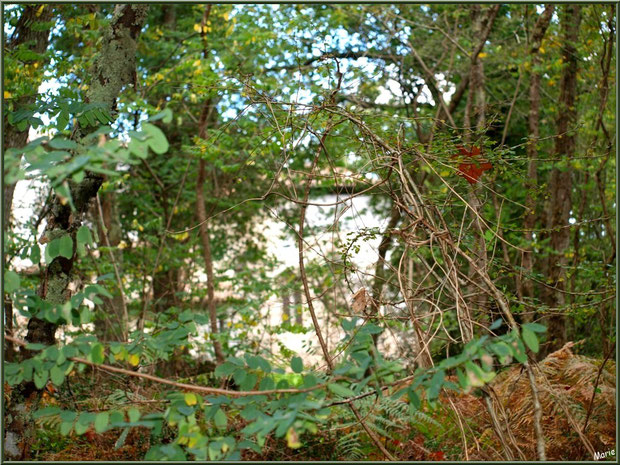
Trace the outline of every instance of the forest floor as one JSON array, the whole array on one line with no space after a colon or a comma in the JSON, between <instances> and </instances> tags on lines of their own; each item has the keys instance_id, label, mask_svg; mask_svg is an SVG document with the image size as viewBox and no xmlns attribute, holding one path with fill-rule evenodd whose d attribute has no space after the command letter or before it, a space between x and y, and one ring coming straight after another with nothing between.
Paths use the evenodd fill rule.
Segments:
<instances>
[{"instance_id":1,"label":"forest floor","mask_svg":"<svg viewBox=\"0 0 620 465\"><path fill-rule=\"evenodd\" d=\"M411 424L384 437L385 445L400 461L480 460L505 460L509 457L518 460L535 460L536 454L531 395L526 375L516 366L499 374L489 387L504 437L500 440L479 390L465 394L443 393L437 410L424 412L434 419L433 424ZM592 460L594 453L615 450L616 425L615 414L615 362L608 360L602 368L603 360L576 355L569 344L537 364L537 375L543 414L542 425L545 437L547 460ZM133 428L121 444L119 438L121 431L117 429L98 434L91 430L80 436L72 435L66 437L42 423L31 459L49 461L140 461L150 446L150 432L144 428ZM157 400L159 393L156 387L131 385L123 386L105 374L86 372L71 379L71 392L46 392L43 403L97 411L108 408L111 401L118 404L124 390L142 399L139 406L142 410L163 411L164 402ZM303 436L303 448L289 449L285 440L268 437L260 454L247 449L242 456L244 460L310 461L331 459L340 460L336 444L344 432L336 427L321 429L315 434ZM383 460L382 456L370 446L362 460ZM239 431L244 425L244 419L231 417L230 429ZM163 434L173 440L174 434L164 428ZM583 433L586 417L588 426Z\"/></svg>"}]
</instances>

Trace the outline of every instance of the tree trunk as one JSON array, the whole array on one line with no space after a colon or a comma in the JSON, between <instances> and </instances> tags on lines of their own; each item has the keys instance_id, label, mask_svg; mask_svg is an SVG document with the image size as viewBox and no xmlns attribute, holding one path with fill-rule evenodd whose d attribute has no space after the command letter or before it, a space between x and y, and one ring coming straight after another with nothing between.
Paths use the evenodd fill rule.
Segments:
<instances>
[{"instance_id":1,"label":"tree trunk","mask_svg":"<svg viewBox=\"0 0 620 465\"><path fill-rule=\"evenodd\" d=\"M486 98L484 86L485 75L482 60L477 60L472 64L469 82L469 91L467 101L465 131L469 131L469 126L473 126L474 120L477 131L484 131L486 123ZM478 182L473 184L469 193L468 202L471 208L473 226L473 252L475 266L486 272L488 265L484 225L480 217L482 204L480 198L482 190ZM471 310L470 315L475 318L473 312L477 311L483 314L487 314L488 300L488 288L482 283L475 285L468 286L470 295L468 306ZM485 19L484 21L480 5L472 5L472 19L474 33L479 36L483 33ZM473 321L463 321L462 326L465 330L463 336L464 342L468 342L473 336ZM472 282L476 282L476 271L470 266L469 277ZM470 142L470 135L466 133L465 141Z\"/></svg>"},{"instance_id":2,"label":"tree trunk","mask_svg":"<svg viewBox=\"0 0 620 465\"><path fill-rule=\"evenodd\" d=\"M563 170L555 166L550 174L549 187L550 201L547 210L547 229L549 233L551 251L548 258L547 268L548 272L547 280L548 284L544 293L544 302L553 313L562 312L566 301L564 292L566 288L564 268L568 262L564 251L570 246L570 227L569 220L572 204L572 173L568 164ZM560 86L559 109L554 155L568 163L575 153L575 136L574 125L576 118L576 102L578 59L575 43L578 37L581 14L581 6L576 4L566 4L563 9L562 20L563 39L562 52L562 60L564 64ZM547 317L549 341L543 348L541 357L559 348L566 342L566 317L562 314L553 314Z\"/></svg>"},{"instance_id":3,"label":"tree trunk","mask_svg":"<svg viewBox=\"0 0 620 465\"><path fill-rule=\"evenodd\" d=\"M214 350L217 362L220 364L225 360L220 341L215 338L219 331L218 326L217 311L215 299L214 269L207 220L207 216L205 206L204 185L206 178L206 162L202 158L199 162L199 170L196 191L196 206L197 218L200 225L199 232L203 250L203 256L205 263L205 269L207 276L207 297L206 302L208 307Z\"/></svg>"},{"instance_id":4,"label":"tree trunk","mask_svg":"<svg viewBox=\"0 0 620 465\"><path fill-rule=\"evenodd\" d=\"M302 293L300 288L295 288L293 295L294 299L295 317L295 325L302 325L303 321L302 314L303 316L302 307Z\"/></svg>"},{"instance_id":5,"label":"tree trunk","mask_svg":"<svg viewBox=\"0 0 620 465\"><path fill-rule=\"evenodd\" d=\"M111 252L120 270L123 255L121 250L115 249L121 241L122 235L121 225L116 206L116 197L115 192L111 191L100 194L99 198L101 203L101 216L97 207L92 210L96 219L94 222L98 227L98 235L103 244L114 248ZM111 288L112 298L103 296L101 309L105 314L107 318L113 318L114 329L107 324L102 335L104 340L116 340L120 341L124 339L124 335L128 333L128 321L125 321L123 295L120 289L112 290ZM102 241L107 237L107 243Z\"/></svg>"},{"instance_id":6,"label":"tree trunk","mask_svg":"<svg viewBox=\"0 0 620 465\"><path fill-rule=\"evenodd\" d=\"M113 16L108 27L104 33L102 50L93 67L92 73L93 79L87 93L88 102L106 103L110 109L114 109L117 98L122 88L134 81L137 39L147 16L148 6L122 4L115 7ZM41 394L32 381L16 386L12 394L11 402L7 409L7 418L4 442L4 460L26 460L29 455L33 432L34 422L30 413L37 408ZM88 172L84 179L78 184L71 183L70 188L75 208L73 212L68 204L63 205L59 198L55 198L48 219L47 231L54 230L57 235L68 234L75 242L75 233L80 226L83 218L103 181L101 176ZM74 251L72 258L56 257L45 270L39 290L39 295L48 302L54 304L63 304L68 298L67 286L69 285L76 256ZM27 341L33 343L42 343L46 345L54 345L57 325L32 317L28 323Z\"/></svg>"},{"instance_id":7,"label":"tree trunk","mask_svg":"<svg viewBox=\"0 0 620 465\"><path fill-rule=\"evenodd\" d=\"M522 258L522 272L526 277L519 276L519 282L523 298L528 300L528 304L532 304L535 296L533 282L530 278L533 271L533 262L532 249L533 231L536 221L536 207L537 201L534 191L537 186L537 170L540 106L540 93L541 73L535 70L541 61L539 51L543 38L548 27L554 10L554 5L546 5L544 12L539 16L532 33L530 47L531 67L532 71L530 76L529 91L529 111L528 118L529 140L527 146L528 165L527 188L525 203L524 232L525 243ZM525 316L525 320L531 320L532 315L528 312Z\"/></svg>"},{"instance_id":8,"label":"tree trunk","mask_svg":"<svg viewBox=\"0 0 620 465\"><path fill-rule=\"evenodd\" d=\"M282 318L284 322L288 322L290 323L291 316L290 311L290 295L287 293L282 296Z\"/></svg>"},{"instance_id":9,"label":"tree trunk","mask_svg":"<svg viewBox=\"0 0 620 465\"><path fill-rule=\"evenodd\" d=\"M380 302L381 304L383 290L385 283L385 258L392 242L392 231L397 225L401 215L398 205L394 203L391 209L390 218L382 237L378 250L378 259L375 265L375 270L372 288L372 296L371 309L372 313L375 317L379 317ZM379 334L373 334L372 337L376 347Z\"/></svg>"}]
</instances>

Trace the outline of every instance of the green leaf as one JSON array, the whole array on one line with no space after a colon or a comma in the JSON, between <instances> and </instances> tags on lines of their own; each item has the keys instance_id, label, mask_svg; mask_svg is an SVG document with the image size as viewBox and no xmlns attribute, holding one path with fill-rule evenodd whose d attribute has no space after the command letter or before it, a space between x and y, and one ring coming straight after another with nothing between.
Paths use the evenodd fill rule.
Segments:
<instances>
[{"instance_id":1,"label":"green leaf","mask_svg":"<svg viewBox=\"0 0 620 465\"><path fill-rule=\"evenodd\" d=\"M138 422L141 416L140 412L137 408L133 407L131 408L130 408L128 412L129 422L132 423Z\"/></svg>"},{"instance_id":2,"label":"green leaf","mask_svg":"<svg viewBox=\"0 0 620 465\"><path fill-rule=\"evenodd\" d=\"M227 425L227 418L225 414L222 410L223 409L218 409L215 414L213 418L215 425L218 429L225 429Z\"/></svg>"},{"instance_id":3,"label":"green leaf","mask_svg":"<svg viewBox=\"0 0 620 465\"><path fill-rule=\"evenodd\" d=\"M68 235L63 235L59 240L59 255L69 259L73 256L73 242L72 238Z\"/></svg>"},{"instance_id":4,"label":"green leaf","mask_svg":"<svg viewBox=\"0 0 620 465\"><path fill-rule=\"evenodd\" d=\"M88 227L83 225L78 230L76 235L76 239L79 244L85 244L92 245L93 243L93 239L89 228Z\"/></svg>"},{"instance_id":5,"label":"green leaf","mask_svg":"<svg viewBox=\"0 0 620 465\"><path fill-rule=\"evenodd\" d=\"M92 412L83 412L79 415L78 419L78 423L89 426L90 424L94 422L96 418L96 414Z\"/></svg>"},{"instance_id":6,"label":"green leaf","mask_svg":"<svg viewBox=\"0 0 620 465\"><path fill-rule=\"evenodd\" d=\"M513 353L512 352L510 348L506 343L502 342L498 342L490 346L491 350L497 354L498 356L503 357L509 356Z\"/></svg>"},{"instance_id":7,"label":"green leaf","mask_svg":"<svg viewBox=\"0 0 620 465\"><path fill-rule=\"evenodd\" d=\"M141 126L144 132L149 135L147 142L153 151L158 154L166 153L169 147L169 144L163 132L157 127L149 123L145 123Z\"/></svg>"},{"instance_id":8,"label":"green leaf","mask_svg":"<svg viewBox=\"0 0 620 465\"><path fill-rule=\"evenodd\" d=\"M50 376L51 380L56 386L60 386L63 384L65 377L64 370L62 369L57 365L53 367L52 367L50 371Z\"/></svg>"},{"instance_id":9,"label":"green leaf","mask_svg":"<svg viewBox=\"0 0 620 465\"><path fill-rule=\"evenodd\" d=\"M62 150L73 150L77 148L77 143L71 140L60 137L57 137L50 140L49 144L52 148Z\"/></svg>"},{"instance_id":10,"label":"green leaf","mask_svg":"<svg viewBox=\"0 0 620 465\"><path fill-rule=\"evenodd\" d=\"M150 118L149 119L150 122L156 121L161 119L163 122L167 124L171 122L173 117L173 113L172 112L169 108L165 108L164 110Z\"/></svg>"},{"instance_id":11,"label":"green leaf","mask_svg":"<svg viewBox=\"0 0 620 465\"><path fill-rule=\"evenodd\" d=\"M526 326L522 326L522 334L523 340L530 350L531 350L535 353L537 353L539 349L539 343L536 334Z\"/></svg>"},{"instance_id":12,"label":"green leaf","mask_svg":"<svg viewBox=\"0 0 620 465\"><path fill-rule=\"evenodd\" d=\"M11 270L9 270L4 273L4 292L11 293L19 289L20 285L20 278L18 274Z\"/></svg>"},{"instance_id":13,"label":"green leaf","mask_svg":"<svg viewBox=\"0 0 620 465\"><path fill-rule=\"evenodd\" d=\"M433 376L430 381L430 386L427 393L429 399L433 399L437 398L442 387L445 376L445 372L442 370L438 370Z\"/></svg>"},{"instance_id":14,"label":"green leaf","mask_svg":"<svg viewBox=\"0 0 620 465\"><path fill-rule=\"evenodd\" d=\"M419 397L415 390L410 388L407 392L408 398L410 402L410 405L414 407L416 410L420 408L421 402Z\"/></svg>"},{"instance_id":15,"label":"green leaf","mask_svg":"<svg viewBox=\"0 0 620 465\"><path fill-rule=\"evenodd\" d=\"M546 327L540 324L536 323L527 323L522 325L522 327L527 328L533 332L538 333L543 333L547 331Z\"/></svg>"},{"instance_id":16,"label":"green leaf","mask_svg":"<svg viewBox=\"0 0 620 465\"><path fill-rule=\"evenodd\" d=\"M68 113L64 110L59 113L59 114L57 118L57 123L58 129L63 130L67 127L70 118Z\"/></svg>"},{"instance_id":17,"label":"green leaf","mask_svg":"<svg viewBox=\"0 0 620 465\"><path fill-rule=\"evenodd\" d=\"M99 364L103 363L105 359L104 354L104 347L103 345L99 343L95 343L91 348L90 354L90 358L93 363Z\"/></svg>"},{"instance_id":18,"label":"green leaf","mask_svg":"<svg viewBox=\"0 0 620 465\"><path fill-rule=\"evenodd\" d=\"M75 432L77 435L81 435L85 433L88 430L89 426L88 424L83 424L78 421L79 422L76 422L74 426Z\"/></svg>"},{"instance_id":19,"label":"green leaf","mask_svg":"<svg viewBox=\"0 0 620 465\"><path fill-rule=\"evenodd\" d=\"M36 419L48 416L51 416L59 414L62 410L59 407L54 406L48 407L35 411L32 418Z\"/></svg>"},{"instance_id":20,"label":"green leaf","mask_svg":"<svg viewBox=\"0 0 620 465\"><path fill-rule=\"evenodd\" d=\"M224 363L216 367L214 374L216 377L221 378L229 376L233 373L236 368L232 363L228 362L224 362Z\"/></svg>"},{"instance_id":21,"label":"green leaf","mask_svg":"<svg viewBox=\"0 0 620 465\"><path fill-rule=\"evenodd\" d=\"M243 380L243 381L239 383L241 391L242 390L250 390L254 389L255 386L258 379L257 375L253 373L246 373L246 375Z\"/></svg>"},{"instance_id":22,"label":"green leaf","mask_svg":"<svg viewBox=\"0 0 620 465\"><path fill-rule=\"evenodd\" d=\"M47 382L48 378L48 373L47 369L42 371L38 371L34 373L34 382L37 389L43 389L45 386Z\"/></svg>"},{"instance_id":23,"label":"green leaf","mask_svg":"<svg viewBox=\"0 0 620 465\"><path fill-rule=\"evenodd\" d=\"M102 413L98 413L94 423L94 428L97 433L101 433L105 431L109 422L109 413L107 412L100 412Z\"/></svg>"},{"instance_id":24,"label":"green leaf","mask_svg":"<svg viewBox=\"0 0 620 465\"><path fill-rule=\"evenodd\" d=\"M27 350L34 351L39 351L45 349L47 346L43 344L39 343L29 343L25 346Z\"/></svg>"},{"instance_id":25,"label":"green leaf","mask_svg":"<svg viewBox=\"0 0 620 465\"><path fill-rule=\"evenodd\" d=\"M303 362L301 358L297 356L296 356L292 358L291 362L291 366L292 370L296 373L301 373L303 370Z\"/></svg>"},{"instance_id":26,"label":"green leaf","mask_svg":"<svg viewBox=\"0 0 620 465\"><path fill-rule=\"evenodd\" d=\"M30 260L34 263L32 264L38 265L41 259L41 254L39 245L35 243L30 248Z\"/></svg>"},{"instance_id":27,"label":"green leaf","mask_svg":"<svg viewBox=\"0 0 620 465\"><path fill-rule=\"evenodd\" d=\"M69 422L73 423L73 422L77 416L77 413L73 411L64 411L59 414L62 421Z\"/></svg>"},{"instance_id":28,"label":"green leaf","mask_svg":"<svg viewBox=\"0 0 620 465\"><path fill-rule=\"evenodd\" d=\"M148 158L148 146L146 142L140 141L138 139L132 138L128 146L130 152L134 154L138 157L144 159Z\"/></svg>"},{"instance_id":29,"label":"green leaf","mask_svg":"<svg viewBox=\"0 0 620 465\"><path fill-rule=\"evenodd\" d=\"M46 257L50 259L45 261L49 264L54 258L55 258L59 255L60 251L60 239L55 239L51 241L50 241L47 246L45 251Z\"/></svg>"},{"instance_id":30,"label":"green leaf","mask_svg":"<svg viewBox=\"0 0 620 465\"><path fill-rule=\"evenodd\" d=\"M457 377L460 385L462 389L467 390L470 386L470 384L465 374L461 368L457 368L456 373L457 371Z\"/></svg>"},{"instance_id":31,"label":"green leaf","mask_svg":"<svg viewBox=\"0 0 620 465\"><path fill-rule=\"evenodd\" d=\"M343 398L355 396L355 392L348 388L338 384L333 383L329 383L331 384L328 384L328 389L338 396L343 397Z\"/></svg>"},{"instance_id":32,"label":"green leaf","mask_svg":"<svg viewBox=\"0 0 620 465\"><path fill-rule=\"evenodd\" d=\"M66 436L70 433L73 427L73 421L66 421L61 423L60 427L60 431L61 435Z\"/></svg>"}]
</instances>

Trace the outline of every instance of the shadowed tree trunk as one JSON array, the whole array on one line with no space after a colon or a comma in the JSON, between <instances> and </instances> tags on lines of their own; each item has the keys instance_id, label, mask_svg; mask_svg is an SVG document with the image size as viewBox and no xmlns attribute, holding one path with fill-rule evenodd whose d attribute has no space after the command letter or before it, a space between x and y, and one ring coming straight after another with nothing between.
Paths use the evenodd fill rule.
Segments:
<instances>
[{"instance_id":1,"label":"shadowed tree trunk","mask_svg":"<svg viewBox=\"0 0 620 465\"><path fill-rule=\"evenodd\" d=\"M547 286L543 292L544 303L555 313L547 317L549 343L544 345L541 351L543 356L561 347L566 341L566 315L556 313L564 311L566 282L566 275L564 269L568 262L565 252L570 245L570 229L569 218L572 206L572 170L562 169L556 165L551 172L549 182L549 191L550 199L547 209L547 230L550 237L551 251L547 259ZM574 155L576 134L574 126L576 119L576 101L578 60L576 46L581 16L581 6L574 4L566 4L562 10L562 59L564 67L560 85L559 107L554 155L564 163L568 163Z\"/></svg>"},{"instance_id":2,"label":"shadowed tree trunk","mask_svg":"<svg viewBox=\"0 0 620 465\"><path fill-rule=\"evenodd\" d=\"M539 51L543 38L548 27L554 10L554 5L547 5L535 24L530 43L531 70L529 88L529 111L528 118L529 140L527 146L528 164L527 189L525 204L526 208L524 222L524 237L526 243L522 257L522 267L525 278L520 276L518 281L521 288L521 293L523 297L531 302L534 297L534 284L529 276L533 271L532 243L533 237L533 231L536 221L536 207L537 201L534 191L537 186L537 168L539 128L541 72L537 71L537 67L541 61ZM525 316L525 320L531 320L532 315L528 312Z\"/></svg>"},{"instance_id":3,"label":"shadowed tree trunk","mask_svg":"<svg viewBox=\"0 0 620 465\"><path fill-rule=\"evenodd\" d=\"M203 256L205 263L205 270L207 277L207 294L205 302L208 308L214 351L218 365L225 361L221 342L216 338L219 331L218 326L217 310L215 298L215 281L213 262L205 202L204 185L206 181L206 162L202 157L199 161L199 168L196 189L196 214L199 225L199 234L203 251ZM206 130L208 126L216 121L217 115L215 107L215 102L210 98L205 101L199 120L198 135L203 141L206 137ZM208 60L208 53L206 33L204 28L207 23L211 10L211 5L207 5L202 20L201 34L203 41L203 58Z\"/></svg>"},{"instance_id":4,"label":"shadowed tree trunk","mask_svg":"<svg viewBox=\"0 0 620 465\"><path fill-rule=\"evenodd\" d=\"M392 242L392 231L397 225L401 215L398 205L395 202L392 207L389 221L383 234L382 239L378 248L378 259L375 266L374 278L372 288L372 295L371 310L375 317L379 316L379 311L381 303L384 286L386 281L385 276L385 259ZM375 346L378 340L379 334L373 334L372 336Z\"/></svg>"},{"instance_id":5,"label":"shadowed tree trunk","mask_svg":"<svg viewBox=\"0 0 620 465\"><path fill-rule=\"evenodd\" d=\"M470 132L470 127L474 126L477 131L484 132L486 123L486 96L484 86L485 77L483 63L479 58L472 64L469 82L469 89L465 114L465 141L469 143L471 139ZM471 209L473 228L473 253L475 260L475 266L482 270L486 270L488 266L488 261L485 238L485 226L480 217L482 208L481 198L483 190L478 182L471 185L468 200ZM483 283L477 283L476 272L471 266L468 275L473 284L469 288L470 295L468 305L470 309L469 315L473 317L477 311L483 315L487 315L488 299L488 287ZM485 22L490 20L482 15L481 5L472 5L472 21L474 34L480 36L485 28ZM473 321L462 321L461 325L463 329L463 341L468 342L473 336ZM473 150L473 145L466 149Z\"/></svg>"},{"instance_id":6,"label":"shadowed tree trunk","mask_svg":"<svg viewBox=\"0 0 620 465\"><path fill-rule=\"evenodd\" d=\"M99 195L99 199L101 204L101 215L96 204L92 210L98 229L98 236L102 244L111 247L110 251L120 270L123 255L121 250L116 248L121 241L122 235L122 230L116 204L116 197L115 192L111 191ZM125 319L124 311L125 305L123 301L123 293L118 288L119 282L114 289L110 289L113 297L102 296L103 303L101 309L104 313L106 318L113 320L104 326L104 330L102 334L103 339L108 340L117 340L122 341L128 332L128 323ZM107 242L103 239L107 237Z\"/></svg>"},{"instance_id":7,"label":"shadowed tree trunk","mask_svg":"<svg viewBox=\"0 0 620 465\"><path fill-rule=\"evenodd\" d=\"M93 65L91 84L87 92L87 100L91 103L104 103L114 112L117 98L123 87L134 82L137 39L147 16L148 5L116 5L109 25L104 32L101 50ZM71 211L70 204L63 204L57 196L49 213L46 237L52 234L57 237L68 235L74 242L74 254L70 259L60 256L55 258L44 271L38 294L46 301L53 304L62 304L69 298L67 288L72 278L72 271L76 257L75 250L75 234L92 201L95 197L103 181L100 175L88 173L80 183L69 184L76 211ZM30 413L37 408L41 393L32 382L25 382L15 387L12 393L11 401L7 408L7 417L4 441L4 460L27 460L30 453L34 422ZM37 318L31 318L28 323L27 341L31 343L41 343L45 345L54 345L57 325ZM31 355L25 350L25 356Z\"/></svg>"}]
</instances>

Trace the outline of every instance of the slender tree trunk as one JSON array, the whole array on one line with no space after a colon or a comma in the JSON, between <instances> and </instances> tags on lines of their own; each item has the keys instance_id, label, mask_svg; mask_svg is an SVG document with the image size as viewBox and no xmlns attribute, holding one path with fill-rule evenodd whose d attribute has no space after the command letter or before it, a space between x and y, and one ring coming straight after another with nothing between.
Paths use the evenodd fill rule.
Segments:
<instances>
[{"instance_id":1,"label":"slender tree trunk","mask_svg":"<svg viewBox=\"0 0 620 465\"><path fill-rule=\"evenodd\" d=\"M291 318L290 307L290 295L287 293L282 296L282 309L283 321L291 323L290 322Z\"/></svg>"},{"instance_id":2,"label":"slender tree trunk","mask_svg":"<svg viewBox=\"0 0 620 465\"><path fill-rule=\"evenodd\" d=\"M522 255L522 272L526 277L519 276L519 281L522 296L530 305L535 297L534 290L534 284L530 277L533 271L533 261L532 250L533 230L536 223L536 207L537 201L534 190L537 186L537 167L539 130L541 73L536 70L541 61L539 51L543 38L548 27L554 10L554 5L550 4L545 7L544 12L539 16L532 33L530 45L531 69L529 88L529 110L528 119L529 139L527 147L528 165L527 187L525 203L524 232L525 243ZM525 317L526 320L531 320L532 315L528 312Z\"/></svg>"},{"instance_id":3,"label":"slender tree trunk","mask_svg":"<svg viewBox=\"0 0 620 465\"><path fill-rule=\"evenodd\" d=\"M392 231L397 225L401 215L398 205L395 202L392 206L389 220L385 230L382 235L382 239L378 248L378 259L375 265L375 269L374 278L372 286L372 294L371 311L374 316L378 318L385 281L385 258L392 242ZM379 334L373 334L372 337L376 347Z\"/></svg>"},{"instance_id":4,"label":"slender tree trunk","mask_svg":"<svg viewBox=\"0 0 620 465\"><path fill-rule=\"evenodd\" d=\"M567 261L565 251L570 245L570 229L569 218L572 206L572 172L569 168L561 169L556 166L551 172L549 183L550 200L547 211L547 229L549 233L551 251L549 255L547 267L548 273L547 279L549 286L544 291L544 303L555 313L547 317L549 343L543 347L543 355L559 348L566 342L566 316L557 312L562 312L565 304L566 275L564 271ZM563 158L567 164L574 155L575 149L576 135L574 131L574 125L576 118L576 101L578 60L576 46L581 16L581 6L576 4L565 4L562 10L562 29L563 33L562 58L564 65L560 86L559 109L554 155L558 158Z\"/></svg>"},{"instance_id":5,"label":"slender tree trunk","mask_svg":"<svg viewBox=\"0 0 620 465\"><path fill-rule=\"evenodd\" d=\"M215 338L219 331L218 326L217 311L215 299L214 269L207 221L207 217L205 205L204 186L206 178L206 162L202 158L199 162L199 170L196 191L196 205L197 219L200 224L199 231L200 238L203 250L203 256L205 263L205 269L207 276L207 296L206 303L208 307L214 350L217 361L219 365L225 361L220 341Z\"/></svg>"},{"instance_id":6,"label":"slender tree trunk","mask_svg":"<svg viewBox=\"0 0 620 465\"><path fill-rule=\"evenodd\" d=\"M115 7L113 16L102 40L102 49L94 64L92 72L93 78L87 94L87 101L107 104L111 110L115 109L116 100L122 88L134 81L135 71L135 56L137 48L137 39L147 16L148 6L122 4ZM34 423L30 413L37 408L41 393L31 381L17 386L12 393L11 402L7 409L7 421L4 440L4 460L26 460L30 452ZM48 220L47 232L54 230L55 235L69 235L75 242L75 232L79 228L92 200L95 198L103 180L101 176L88 172L84 179L79 183L70 185L75 211L71 211L70 206L55 198ZM56 257L45 270L39 290L39 295L48 302L54 304L62 304L69 298L67 288L70 282L76 257L75 252L72 258ZM57 325L32 317L28 323L27 341L33 343L42 343L46 345L54 345Z\"/></svg>"},{"instance_id":7,"label":"slender tree trunk","mask_svg":"<svg viewBox=\"0 0 620 465\"><path fill-rule=\"evenodd\" d=\"M95 218L95 223L98 227L98 236L103 245L113 248L110 252L120 270L123 255L121 250L115 249L121 241L122 235L121 225L116 206L116 197L115 193L111 191L99 195L101 206L101 216L99 213L99 208L95 206L92 210ZM102 297L103 302L101 309L108 317L113 319L115 325L118 325L114 331L107 325L104 326L102 335L105 340L120 340L124 339L124 335L128 334L128 322L125 317L123 309L127 307L123 299L123 294L120 289L112 290L112 297ZM107 243L103 239L107 238ZM120 286L121 282L116 285Z\"/></svg>"},{"instance_id":8,"label":"slender tree trunk","mask_svg":"<svg viewBox=\"0 0 620 465\"><path fill-rule=\"evenodd\" d=\"M302 307L302 293L300 288L296 288L293 294L294 299L295 319L295 325L302 325L303 321L302 314L303 316Z\"/></svg>"},{"instance_id":9,"label":"slender tree trunk","mask_svg":"<svg viewBox=\"0 0 620 465\"><path fill-rule=\"evenodd\" d=\"M196 213L199 224L199 234L202 246L205 265L205 271L207 275L207 294L205 302L208 308L215 355L218 365L225 361L221 343L217 338L219 331L218 326L217 309L215 299L215 281L213 262L205 202L204 186L207 177L205 160L201 158L199 162L199 168L196 189ZM208 126L216 121L217 115L213 99L209 98L204 103L198 123L198 136L202 139L206 139L206 130ZM205 8L202 20L201 35L203 43L203 58L208 60L208 42L205 27L209 18L212 6L208 4Z\"/></svg>"},{"instance_id":10,"label":"slender tree trunk","mask_svg":"<svg viewBox=\"0 0 620 465\"><path fill-rule=\"evenodd\" d=\"M485 130L486 120L486 98L484 86L485 77L483 64L482 60L477 60L472 64L469 82L469 91L466 112L467 121L465 131L470 130L467 126L475 124L476 129L481 132ZM474 243L473 248L473 255L475 259L475 266L486 272L488 264L486 245L484 236L485 230L484 224L481 219L481 202L480 197L483 192L479 182L473 184L469 193L468 200L472 214ZM488 306L488 290L484 284L480 283L480 288L474 285L469 287L471 296L468 306L474 311L485 313ZM480 5L472 5L472 14L473 30L476 35L481 35L484 28L484 20ZM463 335L466 342L473 336L473 329L472 322L463 322L464 327L468 329L467 334ZM469 274L470 280L475 280L476 271L470 267ZM469 134L466 134L466 142L470 141Z\"/></svg>"}]
</instances>

